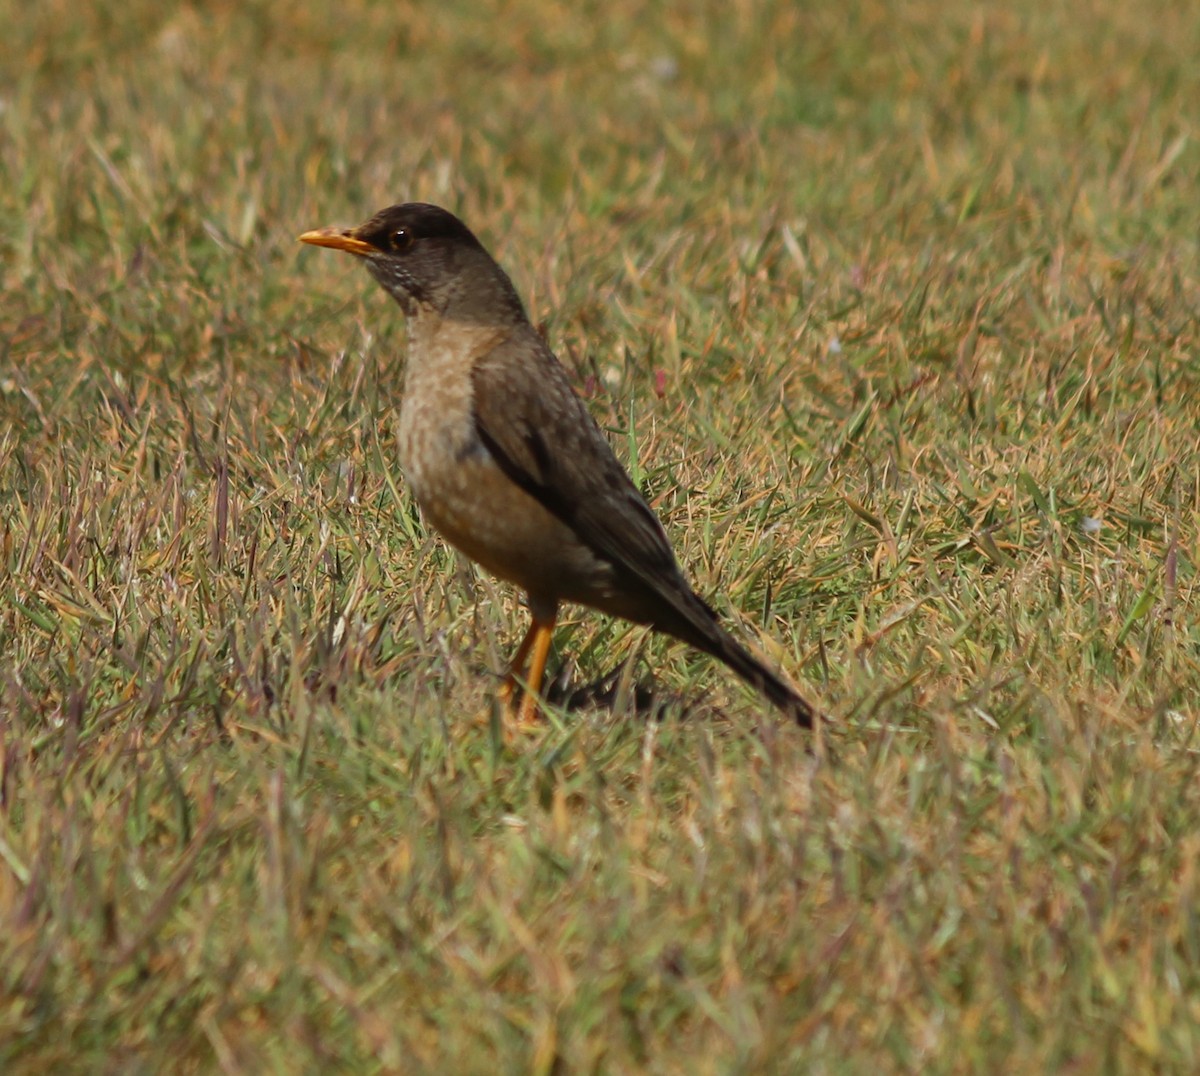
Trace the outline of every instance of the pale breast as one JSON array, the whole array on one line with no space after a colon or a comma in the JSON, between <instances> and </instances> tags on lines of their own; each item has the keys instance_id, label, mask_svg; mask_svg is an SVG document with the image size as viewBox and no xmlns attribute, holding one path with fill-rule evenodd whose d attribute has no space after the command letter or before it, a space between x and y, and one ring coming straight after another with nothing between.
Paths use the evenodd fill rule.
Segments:
<instances>
[{"instance_id":1,"label":"pale breast","mask_svg":"<svg viewBox=\"0 0 1200 1076\"><path fill-rule=\"evenodd\" d=\"M401 465L419 503L437 497L444 487L449 494L458 481L459 461L482 449L475 429L469 373L473 357L488 346L488 337L441 321L424 333L425 326L415 319L410 324L409 360L400 412L398 447Z\"/></svg>"}]
</instances>

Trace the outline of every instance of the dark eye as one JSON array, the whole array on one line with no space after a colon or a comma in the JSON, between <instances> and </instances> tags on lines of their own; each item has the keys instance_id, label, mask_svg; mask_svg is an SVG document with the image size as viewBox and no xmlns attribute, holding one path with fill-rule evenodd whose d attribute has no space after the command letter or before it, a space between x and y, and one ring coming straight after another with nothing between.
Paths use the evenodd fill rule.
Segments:
<instances>
[{"instance_id":1,"label":"dark eye","mask_svg":"<svg viewBox=\"0 0 1200 1076\"><path fill-rule=\"evenodd\" d=\"M405 252L413 245L414 238L410 230L406 228L399 228L392 233L389 238L391 249L396 252Z\"/></svg>"}]
</instances>

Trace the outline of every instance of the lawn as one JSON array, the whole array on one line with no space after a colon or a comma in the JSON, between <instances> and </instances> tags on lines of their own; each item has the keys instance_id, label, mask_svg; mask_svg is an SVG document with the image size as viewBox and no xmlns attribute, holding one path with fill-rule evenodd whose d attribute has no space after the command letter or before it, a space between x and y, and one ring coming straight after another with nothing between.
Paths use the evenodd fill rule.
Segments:
<instances>
[{"instance_id":1,"label":"lawn","mask_svg":"<svg viewBox=\"0 0 1200 1076\"><path fill-rule=\"evenodd\" d=\"M1196 622L1200 457L1200 12L1183 0L981 6L960 0L659 4L275 2L179 4L0 0L0 880L0 1071L9 1072L1193 1072L1200 1046L1200 627ZM462 560L424 526L394 460L406 330L399 310L351 260L299 245L298 234L410 199L457 211L497 256L667 529L697 590L829 715L815 736L789 726L717 663L642 629L569 607L551 662L574 685L633 661L610 706L547 713L542 730L507 743L492 700L527 618L517 595ZM635 685L660 701L653 717L634 710Z\"/></svg>"}]
</instances>

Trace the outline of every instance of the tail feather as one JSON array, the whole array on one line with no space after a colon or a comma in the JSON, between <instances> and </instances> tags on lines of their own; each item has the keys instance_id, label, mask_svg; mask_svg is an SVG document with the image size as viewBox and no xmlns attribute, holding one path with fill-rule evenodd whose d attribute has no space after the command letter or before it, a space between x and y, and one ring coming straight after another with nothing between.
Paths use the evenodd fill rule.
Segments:
<instances>
[{"instance_id":1,"label":"tail feather","mask_svg":"<svg viewBox=\"0 0 1200 1076\"><path fill-rule=\"evenodd\" d=\"M779 675L771 670L739 643L720 625L713 610L694 594L695 606L689 605L686 617L672 618L670 623L656 622L655 627L684 641L721 661L743 680L756 689L780 710L803 728L812 728L817 713L812 705Z\"/></svg>"},{"instance_id":2,"label":"tail feather","mask_svg":"<svg viewBox=\"0 0 1200 1076\"><path fill-rule=\"evenodd\" d=\"M746 682L757 689L772 703L802 727L811 728L815 719L815 711L811 704L780 676L773 672L722 629L717 627L719 634L714 641L716 645L699 647L724 663Z\"/></svg>"}]
</instances>

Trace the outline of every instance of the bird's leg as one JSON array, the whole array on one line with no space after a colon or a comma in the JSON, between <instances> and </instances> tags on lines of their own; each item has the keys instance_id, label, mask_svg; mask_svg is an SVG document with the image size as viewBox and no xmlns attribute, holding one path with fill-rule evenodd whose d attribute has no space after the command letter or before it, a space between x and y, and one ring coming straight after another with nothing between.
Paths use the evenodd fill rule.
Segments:
<instances>
[{"instance_id":1,"label":"bird's leg","mask_svg":"<svg viewBox=\"0 0 1200 1076\"><path fill-rule=\"evenodd\" d=\"M534 721L546 665L549 653L556 615L552 612L547 619L541 619L535 614L530 631L532 639L530 648L532 653L525 685L525 691L517 719L518 726L528 726Z\"/></svg>"},{"instance_id":2,"label":"bird's leg","mask_svg":"<svg viewBox=\"0 0 1200 1076\"><path fill-rule=\"evenodd\" d=\"M500 689L499 698L506 712L511 712L513 697L517 687L517 678L522 674L525 662L535 638L538 620L534 619L518 647L510 663L509 670Z\"/></svg>"}]
</instances>

